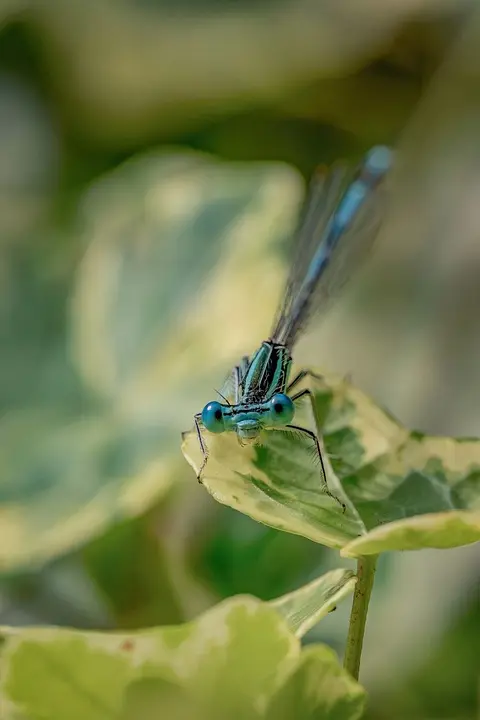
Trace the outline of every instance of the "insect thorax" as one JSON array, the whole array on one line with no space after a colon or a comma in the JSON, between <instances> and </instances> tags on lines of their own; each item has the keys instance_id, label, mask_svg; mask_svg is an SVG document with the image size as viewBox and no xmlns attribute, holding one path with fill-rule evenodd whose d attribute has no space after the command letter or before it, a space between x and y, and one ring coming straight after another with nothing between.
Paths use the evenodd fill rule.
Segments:
<instances>
[{"instance_id":1,"label":"insect thorax","mask_svg":"<svg viewBox=\"0 0 480 720\"><path fill-rule=\"evenodd\" d=\"M252 358L242 383L241 403L260 402L268 400L276 393L285 391L287 384L292 361L290 353L285 346L268 341L264 341Z\"/></svg>"}]
</instances>

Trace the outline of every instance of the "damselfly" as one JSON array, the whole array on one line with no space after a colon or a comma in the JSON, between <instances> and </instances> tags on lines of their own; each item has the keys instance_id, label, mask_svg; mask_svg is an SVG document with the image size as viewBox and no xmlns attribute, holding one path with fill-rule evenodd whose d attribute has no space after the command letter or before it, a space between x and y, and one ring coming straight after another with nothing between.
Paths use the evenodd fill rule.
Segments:
<instances>
[{"instance_id":1,"label":"damselfly","mask_svg":"<svg viewBox=\"0 0 480 720\"><path fill-rule=\"evenodd\" d=\"M230 382L233 387L233 402L222 396L225 402L211 401L194 417L195 427L203 457L203 461L197 476L200 481L208 459L208 450L202 429L210 433L236 432L240 444L255 442L264 429L299 432L311 438L318 455L324 491L329 495L321 447L318 436L309 429L293 424L296 402L307 396L313 404L313 398L310 388L294 391L305 377L315 374L303 369L291 380L292 351L300 333L314 312L323 308L333 292L338 290L348 277L352 264L357 264L360 256L374 239L378 225L380 203L379 198L383 179L391 164L392 154L388 148L378 145L368 153L359 167L353 172L343 165L335 166L328 172L316 176L312 181L296 236L296 249L284 296L276 317L270 338L262 343L251 359L245 357L232 371Z\"/></svg>"}]
</instances>

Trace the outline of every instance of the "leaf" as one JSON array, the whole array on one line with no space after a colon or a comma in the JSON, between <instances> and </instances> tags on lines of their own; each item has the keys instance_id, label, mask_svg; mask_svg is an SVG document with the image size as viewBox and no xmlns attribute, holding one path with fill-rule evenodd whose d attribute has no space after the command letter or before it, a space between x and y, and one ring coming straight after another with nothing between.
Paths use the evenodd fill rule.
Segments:
<instances>
[{"instance_id":1,"label":"leaf","mask_svg":"<svg viewBox=\"0 0 480 720\"><path fill-rule=\"evenodd\" d=\"M141 517L117 524L108 531L88 544L82 551L83 567L106 599L115 621L115 626L124 629L147 627L159 624L170 624L182 621L185 617L178 596L178 589L172 584L171 559L168 555L159 530L161 523L160 513L154 510Z\"/></svg>"},{"instance_id":2,"label":"leaf","mask_svg":"<svg viewBox=\"0 0 480 720\"><path fill-rule=\"evenodd\" d=\"M336 657L331 648L324 647L311 647L303 652L299 663L271 700L265 716L266 720L285 720L297 717L306 720L354 720L362 717L365 704L365 692L350 676L339 667Z\"/></svg>"},{"instance_id":3,"label":"leaf","mask_svg":"<svg viewBox=\"0 0 480 720\"><path fill-rule=\"evenodd\" d=\"M357 540L352 542L342 550L342 555L354 557L397 550L415 550L423 548L450 548L477 542L480 538L480 512L457 511L453 510L448 512L427 514L389 523L388 525L373 530Z\"/></svg>"},{"instance_id":4,"label":"leaf","mask_svg":"<svg viewBox=\"0 0 480 720\"><path fill-rule=\"evenodd\" d=\"M344 514L341 505L325 494L318 472L301 441L278 432L266 432L263 446L240 448L234 437L207 436L211 454L205 470L204 485L215 498L267 524L342 549L342 554L350 556L381 552L385 550L418 549L425 547L451 547L480 540L480 519L477 510L480 506L480 441L425 436L409 431L345 380L331 377L310 381L318 425L331 466L327 479L331 491L348 505ZM200 467L196 436L190 435L184 440L184 452L194 468Z\"/></svg>"},{"instance_id":5,"label":"leaf","mask_svg":"<svg viewBox=\"0 0 480 720\"><path fill-rule=\"evenodd\" d=\"M398 38L391 51L396 74L388 79L374 74L372 85L365 83L364 71L353 88L336 78L349 78L374 59L384 57L393 36L425 7L430 7L428 0L415 0L407 5L399 4L385 12L381 0L358 2L333 13L324 4L301 0L253 5L245 12L203 2L199 7L186 2L173 16L163 4L105 3L101 16L92 0L86 0L79 5L44 2L37 10L42 30L55 52L50 69L58 87L76 107L79 132L113 149L129 147L135 139L141 143L150 137L178 137L180 133L195 132L212 121L212 101L215 108L215 119L253 107L263 107L287 101L319 81L325 80L311 95L326 93L328 100L325 108L320 99L316 115L323 124L346 126L348 133L358 136L366 124L372 138L371 124L384 132L395 133L418 94L419 63L408 63L409 74L398 71L399 58L412 55L410 47L398 49ZM428 58L432 55L431 43L415 41L413 54L419 53ZM191 24L191 17L196 11L202 15L202 22ZM386 108L378 99L386 95L390 101Z\"/></svg>"},{"instance_id":6,"label":"leaf","mask_svg":"<svg viewBox=\"0 0 480 720\"><path fill-rule=\"evenodd\" d=\"M141 436L126 424L121 425L108 418L73 419L62 414L23 411L4 417L0 424L1 461L2 477L0 523L2 542L0 548L0 572L47 560L85 542L93 536L102 532L115 519L135 516L160 497L170 485L174 464L170 459L151 461L158 451L158 440L153 434Z\"/></svg>"},{"instance_id":7,"label":"leaf","mask_svg":"<svg viewBox=\"0 0 480 720\"><path fill-rule=\"evenodd\" d=\"M194 700L180 687L176 684L159 678L148 678L132 682L126 689L123 711L121 716L121 720L136 720L140 718L144 720L157 720L162 717L172 717L176 720L207 720L207 716L195 704Z\"/></svg>"},{"instance_id":8,"label":"leaf","mask_svg":"<svg viewBox=\"0 0 480 720\"><path fill-rule=\"evenodd\" d=\"M189 529L184 540L191 568L196 576L207 575L211 587L222 597L243 593L251 594L264 600L284 594L308 582L319 573L330 568L329 562L330 554L328 549L299 535L288 534L254 521L250 517L218 503L212 503L200 485L195 494L195 506L191 511L195 517L185 523L185 504L183 503L177 514L179 528L186 525ZM206 518L199 501L201 494L205 496L202 501L209 504L209 514Z\"/></svg>"},{"instance_id":9,"label":"leaf","mask_svg":"<svg viewBox=\"0 0 480 720\"><path fill-rule=\"evenodd\" d=\"M179 454L180 433L191 423L193 414L208 398L200 396L230 365L241 351L262 336L269 324L284 263L281 244L292 221L301 190L300 177L284 165L234 165L218 162L201 154L173 151L150 154L130 161L92 187L83 205L82 237L77 234L63 257L56 248L62 244L44 237L11 252L5 264L4 312L0 318L2 338L0 385L0 573L45 562L100 535L113 524L141 515L167 493L176 477L189 473Z\"/></svg>"},{"instance_id":10,"label":"leaf","mask_svg":"<svg viewBox=\"0 0 480 720\"><path fill-rule=\"evenodd\" d=\"M292 170L279 164L227 164L201 154L164 151L130 162L99 185L84 207L89 245L78 274L73 306L72 340L76 365L84 381L103 398L115 403L117 411L181 430L197 409L199 388L211 387L221 373L226 373L239 355L268 332L279 289L278 276L284 273L281 243L291 227L301 191L300 177Z\"/></svg>"},{"instance_id":11,"label":"leaf","mask_svg":"<svg viewBox=\"0 0 480 720\"><path fill-rule=\"evenodd\" d=\"M285 619L291 631L299 637L303 637L319 620L333 610L340 601L348 594L354 590L356 578L353 572L349 570L339 569L328 572L305 586L275 600L269 602Z\"/></svg>"},{"instance_id":12,"label":"leaf","mask_svg":"<svg viewBox=\"0 0 480 720\"><path fill-rule=\"evenodd\" d=\"M196 720L232 717L250 719L272 717L271 708L282 702L281 693L287 693L282 717L294 719L322 717L323 707L346 718L355 718L364 691L341 669L331 650L316 645L313 650L303 651L299 640L272 606L247 596L240 596L222 603L189 624L125 633L83 632L53 628L3 629L1 707L9 709L1 716L8 720L21 714L26 719L58 720L88 718L92 720L118 719L129 720L135 717L159 717L168 712L168 716ZM319 607L313 601L304 616L318 617ZM291 703L293 696L303 712L296 712ZM315 673L319 673L316 684L312 685ZM318 605L323 599L317 595Z\"/></svg>"}]
</instances>

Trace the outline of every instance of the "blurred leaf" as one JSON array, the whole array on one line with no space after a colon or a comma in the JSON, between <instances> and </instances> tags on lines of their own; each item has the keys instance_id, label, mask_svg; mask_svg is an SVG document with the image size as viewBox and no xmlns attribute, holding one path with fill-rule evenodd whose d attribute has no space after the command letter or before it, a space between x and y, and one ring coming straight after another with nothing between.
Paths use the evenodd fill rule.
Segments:
<instances>
[{"instance_id":1,"label":"blurred leaf","mask_svg":"<svg viewBox=\"0 0 480 720\"><path fill-rule=\"evenodd\" d=\"M273 110L252 110L213 123L202 132L190 137L191 142L197 146L231 160L268 160L273 161L279 158L300 169L308 180L320 163L330 164L340 157L346 158L359 153L359 141L354 135L344 132L329 124L323 124L314 118L304 118L286 117ZM375 142L380 141L377 134Z\"/></svg>"},{"instance_id":2,"label":"blurred leaf","mask_svg":"<svg viewBox=\"0 0 480 720\"><path fill-rule=\"evenodd\" d=\"M402 131L421 95L425 78L422 72L408 73L401 73L392 68L386 58L382 58L379 62L363 69L359 72L345 77L324 78L316 82L314 86L303 89L282 104L281 111L291 119L302 119L307 131L306 121L328 124L326 128L335 128L333 139L343 137L342 144L330 161L330 145L326 149L328 162L333 161L344 154L353 138L366 149L370 146L378 143L395 144L397 137Z\"/></svg>"},{"instance_id":3,"label":"blurred leaf","mask_svg":"<svg viewBox=\"0 0 480 720\"><path fill-rule=\"evenodd\" d=\"M0 579L0 624L17 626L44 625L52 624L80 629L112 628L112 619L104 600L100 597L91 579L87 577L77 554L73 553L55 560L42 569L34 568L23 573L17 571Z\"/></svg>"},{"instance_id":4,"label":"blurred leaf","mask_svg":"<svg viewBox=\"0 0 480 720\"><path fill-rule=\"evenodd\" d=\"M364 692L341 668L331 650L317 646L302 652L300 642L273 608L251 597L238 597L225 602L207 612L196 621L182 626L151 629L130 634L118 633L85 633L50 628L22 630L4 628L2 650L3 674L1 702L8 710L5 720L20 712L27 718L41 717L45 720L123 718L133 718L140 707L150 717L168 710L168 717L189 718L271 718L274 707L282 703L284 718L357 718L363 703ZM318 609L311 605L312 616L317 616ZM298 712L292 703L294 699L302 711Z\"/></svg>"},{"instance_id":5,"label":"blurred leaf","mask_svg":"<svg viewBox=\"0 0 480 720\"><path fill-rule=\"evenodd\" d=\"M2 0L0 7L0 19L3 23L11 18L15 18L18 13L28 8L31 4L30 0Z\"/></svg>"},{"instance_id":6,"label":"blurred leaf","mask_svg":"<svg viewBox=\"0 0 480 720\"><path fill-rule=\"evenodd\" d=\"M336 657L332 650L324 646L307 648L302 654L300 662L271 700L265 716L266 720L287 720L297 718L308 720L331 720L358 719L363 716L365 697L362 689L338 664Z\"/></svg>"},{"instance_id":7,"label":"blurred leaf","mask_svg":"<svg viewBox=\"0 0 480 720\"><path fill-rule=\"evenodd\" d=\"M211 119L250 107L286 102L293 93L326 78L327 105L319 101L319 118L327 124L338 121L350 131L372 134L371 125L391 134L396 131L417 98L423 68L408 65L408 72L399 72L399 62L385 73L388 77L388 92L381 76L366 101L361 98L366 82L353 83L354 106L346 99L345 82L340 82L337 95L330 80L350 76L373 60L395 52L395 36L407 22L420 23L424 12L431 24L440 19L447 25L462 12L465 3L454 0L439 3L428 0L389 3L387 12L381 0L330 6L310 0L266 1L243 4L186 3L173 13L163 2L153 5L105 0L99 5L91 0L67 4L52 0L38 6L33 18L44 39L49 70L71 124L80 133L111 147L131 146L137 139L175 137L181 132L196 130ZM420 32L413 51L428 58L433 51L423 37ZM390 108L388 112L383 97L387 91Z\"/></svg>"},{"instance_id":8,"label":"blurred leaf","mask_svg":"<svg viewBox=\"0 0 480 720\"><path fill-rule=\"evenodd\" d=\"M353 591L356 580L354 573L348 570L337 569L327 573L301 588L275 600L269 603L285 618L289 627L297 636L302 637L323 617L333 610L340 601L348 594Z\"/></svg>"},{"instance_id":9,"label":"blurred leaf","mask_svg":"<svg viewBox=\"0 0 480 720\"><path fill-rule=\"evenodd\" d=\"M206 579L221 597L242 593L249 593L266 601L300 586L327 569L328 551L320 545L300 536L283 533L273 528L256 522L247 516L217 504L212 518L205 518L204 522L199 521L192 527L188 542L188 552L193 572Z\"/></svg>"},{"instance_id":10,"label":"blurred leaf","mask_svg":"<svg viewBox=\"0 0 480 720\"><path fill-rule=\"evenodd\" d=\"M5 264L0 332L2 340L0 395L0 536L0 571L47 561L101 534L112 524L140 515L164 496L176 476L181 474L180 434L205 399L201 394L241 351L262 336L270 319L284 265L281 255L283 239L292 221L302 185L297 173L282 165L225 165L206 156L172 151L132 160L92 188L83 208L83 259L78 267L49 239L11 251Z\"/></svg>"},{"instance_id":11,"label":"blurred leaf","mask_svg":"<svg viewBox=\"0 0 480 720\"><path fill-rule=\"evenodd\" d=\"M301 192L301 180L293 170L280 164L226 164L201 154L166 151L129 162L95 188L85 207L88 246L78 277L73 309L73 348L80 373L95 390L116 405L117 411L160 423L173 441L196 410L201 388L211 387L218 374L230 370L230 364L267 330L278 293L278 276L284 273L281 244L291 228Z\"/></svg>"},{"instance_id":12,"label":"blurred leaf","mask_svg":"<svg viewBox=\"0 0 480 720\"><path fill-rule=\"evenodd\" d=\"M106 597L118 627L123 628L135 628L180 622L184 617L170 576L169 565L164 546L156 526L158 522L158 512L153 511L144 516L115 526L102 536L95 539L85 547L82 553L85 568L98 587Z\"/></svg>"},{"instance_id":13,"label":"blurred leaf","mask_svg":"<svg viewBox=\"0 0 480 720\"><path fill-rule=\"evenodd\" d=\"M124 704L121 720L158 720L163 717L175 720L208 720L208 716L196 706L194 701L185 690L176 684L160 678L150 678L131 682L126 689Z\"/></svg>"},{"instance_id":14,"label":"blurred leaf","mask_svg":"<svg viewBox=\"0 0 480 720\"><path fill-rule=\"evenodd\" d=\"M329 377L310 383L315 396L317 420L331 464L328 480L330 491L347 502L347 511L343 514L341 505L325 494L321 485L318 468L308 460L308 452L302 440L280 432L264 432L264 445L244 449L239 446L233 433L226 436L207 435L211 452L205 471L204 484L215 499L270 525L341 549L344 555L374 554L387 550L418 549L424 547L452 547L480 540L480 472L480 442L422 436L403 427L362 393L345 381ZM196 433L185 436L184 453L196 471L202 461Z\"/></svg>"},{"instance_id":15,"label":"blurred leaf","mask_svg":"<svg viewBox=\"0 0 480 720\"><path fill-rule=\"evenodd\" d=\"M166 491L170 484L174 467L169 459L147 462L156 449L156 436L135 435L126 423L119 425L108 418L73 419L69 416L24 411L6 416L0 424L2 490L0 568L4 571L34 563L41 563L82 543L106 529L112 521L138 514Z\"/></svg>"},{"instance_id":16,"label":"blurred leaf","mask_svg":"<svg viewBox=\"0 0 480 720\"><path fill-rule=\"evenodd\" d=\"M5 0L0 1L0 25L2 32L2 42L0 48L0 249L21 242L30 234L38 235L40 229L47 218L57 187L59 159L59 144L46 105L37 95L32 83L20 80L18 73L8 73L9 55L20 55L24 61L23 53L11 49L15 42L3 28L2 15L5 11Z\"/></svg>"}]
</instances>

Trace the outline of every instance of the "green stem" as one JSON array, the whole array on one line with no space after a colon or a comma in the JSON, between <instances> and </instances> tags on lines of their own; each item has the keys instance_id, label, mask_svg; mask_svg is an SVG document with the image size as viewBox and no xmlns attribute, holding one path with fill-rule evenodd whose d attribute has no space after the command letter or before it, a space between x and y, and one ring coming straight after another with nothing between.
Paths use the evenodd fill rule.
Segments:
<instances>
[{"instance_id":1,"label":"green stem","mask_svg":"<svg viewBox=\"0 0 480 720\"><path fill-rule=\"evenodd\" d=\"M357 566L357 582L355 587L344 659L344 667L350 674L353 678L358 679L359 675L360 663L368 608L374 580L377 559L377 555L358 557Z\"/></svg>"}]
</instances>

